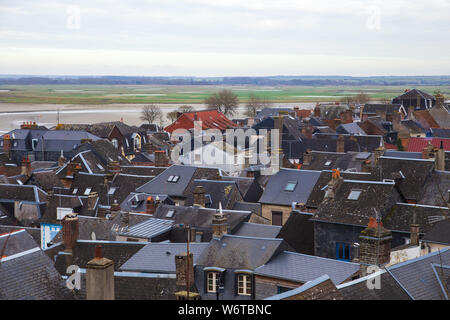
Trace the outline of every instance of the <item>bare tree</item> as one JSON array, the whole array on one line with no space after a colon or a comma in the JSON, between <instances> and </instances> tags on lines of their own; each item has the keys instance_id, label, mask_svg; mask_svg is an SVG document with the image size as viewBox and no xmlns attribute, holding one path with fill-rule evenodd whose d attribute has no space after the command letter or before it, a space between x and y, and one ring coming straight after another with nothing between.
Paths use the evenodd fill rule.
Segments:
<instances>
[{"instance_id":1,"label":"bare tree","mask_svg":"<svg viewBox=\"0 0 450 320\"><path fill-rule=\"evenodd\" d=\"M207 104L210 109L215 109L221 112L227 116L233 116L237 112L237 108L239 103L238 97L230 90L225 89L218 92L214 93L204 100L206 105Z\"/></svg>"},{"instance_id":2,"label":"bare tree","mask_svg":"<svg viewBox=\"0 0 450 320\"><path fill-rule=\"evenodd\" d=\"M195 109L191 106L187 105L181 105L177 110L167 113L166 118L170 121L168 122L173 122L177 119L179 114L182 113L192 112Z\"/></svg>"},{"instance_id":3,"label":"bare tree","mask_svg":"<svg viewBox=\"0 0 450 320\"><path fill-rule=\"evenodd\" d=\"M368 94L361 92L354 97L354 98L356 102L360 104L364 104L370 101L370 98Z\"/></svg>"},{"instance_id":4,"label":"bare tree","mask_svg":"<svg viewBox=\"0 0 450 320\"><path fill-rule=\"evenodd\" d=\"M355 97L349 96L344 96L346 97L342 97L340 100L340 102L347 104L353 103L355 101L354 98Z\"/></svg>"},{"instance_id":5,"label":"bare tree","mask_svg":"<svg viewBox=\"0 0 450 320\"><path fill-rule=\"evenodd\" d=\"M256 112L264 108L269 107L272 105L271 101L265 98L261 98L252 93L249 97L248 102L247 100L245 115L249 117L253 117L256 116Z\"/></svg>"},{"instance_id":6,"label":"bare tree","mask_svg":"<svg viewBox=\"0 0 450 320\"><path fill-rule=\"evenodd\" d=\"M162 112L159 106L152 104L148 105L145 105L142 109L141 115L140 119L143 121L147 121L149 123L153 123L158 120L161 124L163 120L162 117Z\"/></svg>"}]
</instances>

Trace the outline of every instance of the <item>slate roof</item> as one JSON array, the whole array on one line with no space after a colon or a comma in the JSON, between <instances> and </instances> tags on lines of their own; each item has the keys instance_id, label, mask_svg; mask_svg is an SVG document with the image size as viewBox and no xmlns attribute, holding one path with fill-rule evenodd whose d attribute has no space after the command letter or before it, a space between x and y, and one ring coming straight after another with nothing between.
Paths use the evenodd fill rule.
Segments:
<instances>
[{"instance_id":1,"label":"slate roof","mask_svg":"<svg viewBox=\"0 0 450 320\"><path fill-rule=\"evenodd\" d=\"M175 202L171 198L166 195L152 194L141 193L131 192L123 201L120 205L122 211L144 213L147 209L146 205L146 201L149 196L153 197L155 200L158 196L161 203L171 205L175 205Z\"/></svg>"},{"instance_id":2,"label":"slate roof","mask_svg":"<svg viewBox=\"0 0 450 320\"><path fill-rule=\"evenodd\" d=\"M383 217L396 201L396 195L394 183L388 182L362 181L344 180L342 184L337 191L334 199L326 198L319 206L317 213L316 212L311 220L361 226L367 226L370 217L374 217L376 214L374 210L375 208L379 213ZM347 199L352 190L358 190L362 192L357 200L353 200Z\"/></svg>"},{"instance_id":3,"label":"slate roof","mask_svg":"<svg viewBox=\"0 0 450 320\"><path fill-rule=\"evenodd\" d=\"M114 286L115 300L175 300L176 298L174 294L177 288L176 283L176 276L172 274L162 274L134 272L114 272ZM77 291L76 298L79 300L86 300L86 269L80 269L81 277L81 290Z\"/></svg>"},{"instance_id":4,"label":"slate roof","mask_svg":"<svg viewBox=\"0 0 450 320\"><path fill-rule=\"evenodd\" d=\"M373 154L368 152L351 152L341 153L333 152L315 151L311 151L312 158L309 164L302 163L302 169L313 170L323 170L340 169L341 171L350 170L361 172L361 164L366 160L373 160Z\"/></svg>"},{"instance_id":5,"label":"slate roof","mask_svg":"<svg viewBox=\"0 0 450 320\"><path fill-rule=\"evenodd\" d=\"M363 115L364 114L371 114L384 113L388 115L393 114L399 111L401 104L374 104L368 103L370 104L365 104L362 110Z\"/></svg>"},{"instance_id":6,"label":"slate roof","mask_svg":"<svg viewBox=\"0 0 450 320\"><path fill-rule=\"evenodd\" d=\"M339 285L337 287L339 291L343 296L345 300L411 300L411 297L407 293L389 272L382 270L380 276L381 285L379 289L369 289L367 286L367 280L372 281L374 275L370 275L356 280Z\"/></svg>"},{"instance_id":7,"label":"slate roof","mask_svg":"<svg viewBox=\"0 0 450 320\"><path fill-rule=\"evenodd\" d=\"M321 104L319 105L320 111L320 118L328 120L332 120L340 118L340 113L341 113L349 109L349 106L347 105L342 104L338 105L334 104Z\"/></svg>"},{"instance_id":8,"label":"slate roof","mask_svg":"<svg viewBox=\"0 0 450 320\"><path fill-rule=\"evenodd\" d=\"M163 172L167 169L167 167L163 167L145 166L133 166L129 165L131 166L121 166L121 173L125 174L136 175L152 176L156 176Z\"/></svg>"},{"instance_id":9,"label":"slate roof","mask_svg":"<svg viewBox=\"0 0 450 320\"><path fill-rule=\"evenodd\" d=\"M212 267L230 268L254 270L258 267L266 263L276 254L284 250L286 246L281 239L275 239L248 237L229 235L225 235L218 239L213 238L209 244L204 250L197 261L197 265Z\"/></svg>"},{"instance_id":10,"label":"slate roof","mask_svg":"<svg viewBox=\"0 0 450 320\"><path fill-rule=\"evenodd\" d=\"M281 229L281 226L277 226L269 225L254 223L244 222L242 225L234 234L240 236L252 237L269 238L276 238L279 233Z\"/></svg>"},{"instance_id":11,"label":"slate roof","mask_svg":"<svg viewBox=\"0 0 450 320\"><path fill-rule=\"evenodd\" d=\"M63 281L50 259L39 247L35 247L1 259L0 264L0 299L5 300L60 300L71 299L72 297L69 291L65 286ZM34 242L28 234L24 232L30 239ZM10 239L12 243L15 239Z\"/></svg>"},{"instance_id":12,"label":"slate roof","mask_svg":"<svg viewBox=\"0 0 450 320\"><path fill-rule=\"evenodd\" d=\"M119 235L127 237L131 237L144 238L150 239L166 233L170 232L173 226L173 221L164 219L158 219L150 217L150 218L142 222L130 227L123 231L119 232Z\"/></svg>"},{"instance_id":13,"label":"slate roof","mask_svg":"<svg viewBox=\"0 0 450 320\"><path fill-rule=\"evenodd\" d=\"M257 202L261 196L263 192L263 190L255 178L245 177L234 177L222 176L222 180L227 181L235 181L243 198L244 201L249 202Z\"/></svg>"},{"instance_id":14,"label":"slate roof","mask_svg":"<svg viewBox=\"0 0 450 320\"><path fill-rule=\"evenodd\" d=\"M258 215L261 215L261 205L260 203L246 202L236 202L233 207L232 210L243 211L250 211Z\"/></svg>"},{"instance_id":15,"label":"slate roof","mask_svg":"<svg viewBox=\"0 0 450 320\"><path fill-rule=\"evenodd\" d=\"M43 139L39 139L35 150L44 150L47 152L51 151L55 152L59 152L62 150L66 152L72 151L81 145L81 139L90 139L93 141L99 140L100 138L90 133L82 131L53 130L49 130L42 135ZM44 139L44 146L41 144Z\"/></svg>"},{"instance_id":16,"label":"slate roof","mask_svg":"<svg viewBox=\"0 0 450 320\"><path fill-rule=\"evenodd\" d=\"M450 190L450 172L446 171L433 171L430 176L426 180L421 194L418 203L425 205L437 206L446 207L448 202L448 190Z\"/></svg>"},{"instance_id":17,"label":"slate roof","mask_svg":"<svg viewBox=\"0 0 450 320\"><path fill-rule=\"evenodd\" d=\"M336 152L337 140L339 136L344 136L344 151L346 152L350 151L359 152L372 152L379 147L383 136L373 135L353 135L339 134L319 133L315 133L312 139L305 140L304 152L308 148L314 151L325 151Z\"/></svg>"},{"instance_id":18,"label":"slate roof","mask_svg":"<svg viewBox=\"0 0 450 320\"><path fill-rule=\"evenodd\" d=\"M139 250L146 245L147 242L127 242L113 241L91 240L78 240L74 249L73 250L73 260L72 264L78 265L81 268L86 268L86 264L94 257L95 247L99 244L102 248L102 253L104 257L111 259L114 263L114 270L119 270L120 266L124 263ZM65 275L67 267L66 264L66 258L63 252L63 247L60 252L56 252L56 256L54 257L55 265L59 273Z\"/></svg>"},{"instance_id":19,"label":"slate roof","mask_svg":"<svg viewBox=\"0 0 450 320\"><path fill-rule=\"evenodd\" d=\"M4 234L21 230L25 230L33 239L36 243L38 245L40 245L41 241L41 230L40 228L30 227L23 227L19 225L0 225L0 236ZM1 213L0 215L0 223L3 223L3 220L1 218ZM2 246L1 244L0 247Z\"/></svg>"},{"instance_id":20,"label":"slate roof","mask_svg":"<svg viewBox=\"0 0 450 320\"><path fill-rule=\"evenodd\" d=\"M419 200L425 183L427 179L430 175L434 167L434 160L399 158L394 158L381 156L378 163L381 168L382 179L395 179L400 175L405 177L398 182L398 188L403 196L407 199Z\"/></svg>"},{"instance_id":21,"label":"slate roof","mask_svg":"<svg viewBox=\"0 0 450 320\"><path fill-rule=\"evenodd\" d=\"M144 221L148 220L150 216L146 214L140 214L128 213L128 225L123 222L123 217L120 213L115 217L111 219L89 217L78 215L79 231L78 240L96 240L115 241L119 232L129 226L131 227ZM62 241L62 230L52 239L52 243L57 243Z\"/></svg>"},{"instance_id":22,"label":"slate roof","mask_svg":"<svg viewBox=\"0 0 450 320\"><path fill-rule=\"evenodd\" d=\"M420 134L425 133L426 130L417 122L410 119L405 119L407 120L401 120L400 124L407 128L410 133L418 133Z\"/></svg>"},{"instance_id":23,"label":"slate roof","mask_svg":"<svg viewBox=\"0 0 450 320\"><path fill-rule=\"evenodd\" d=\"M412 89L400 95L393 99L394 102L394 100L411 99L415 99L419 94L422 98L427 99L436 100L435 97L421 90L417 89Z\"/></svg>"},{"instance_id":24,"label":"slate roof","mask_svg":"<svg viewBox=\"0 0 450 320\"><path fill-rule=\"evenodd\" d=\"M450 221L448 218L444 220L437 222L432 226L421 240L425 242L429 242L443 244L450 245Z\"/></svg>"},{"instance_id":25,"label":"slate roof","mask_svg":"<svg viewBox=\"0 0 450 320\"><path fill-rule=\"evenodd\" d=\"M429 222L429 217L436 216L448 215L449 210L448 207L440 207L420 205L415 204L397 203L386 213L382 220L385 228L394 231L409 233L410 231L410 226L413 222L414 216L415 214L416 223L420 225L419 232L422 234L428 232L431 228L433 224Z\"/></svg>"},{"instance_id":26,"label":"slate roof","mask_svg":"<svg viewBox=\"0 0 450 320\"><path fill-rule=\"evenodd\" d=\"M293 169L281 169L279 172L271 176L263 194L259 201L260 203L265 204L291 205L294 202L301 202L306 203L321 173L320 171L299 170ZM284 191L287 184L292 181L296 184L294 191Z\"/></svg>"},{"instance_id":27,"label":"slate roof","mask_svg":"<svg viewBox=\"0 0 450 320\"><path fill-rule=\"evenodd\" d=\"M205 190L205 194L209 200L209 207L218 209L221 202L222 208L227 209L232 209L234 205L237 201L242 201L243 199L239 190L235 182L234 181L214 180L207 180L197 179L192 182L194 188L201 185ZM185 206L189 206L194 205L194 197L192 192L187 197L184 203Z\"/></svg>"},{"instance_id":28,"label":"slate roof","mask_svg":"<svg viewBox=\"0 0 450 320\"><path fill-rule=\"evenodd\" d=\"M431 128L430 130L433 136L433 137L446 138L450 138L450 128Z\"/></svg>"},{"instance_id":29,"label":"slate roof","mask_svg":"<svg viewBox=\"0 0 450 320\"><path fill-rule=\"evenodd\" d=\"M346 123L348 124L343 124L339 125L336 129L336 133L348 134L359 135L367 135L367 133L356 123Z\"/></svg>"},{"instance_id":30,"label":"slate roof","mask_svg":"<svg viewBox=\"0 0 450 320\"><path fill-rule=\"evenodd\" d=\"M424 256L406 261L389 267L387 269L396 280L415 300L441 300L445 298L441 288L433 268L432 264L443 265L450 266L450 248L446 248L439 251L434 252Z\"/></svg>"},{"instance_id":31,"label":"slate roof","mask_svg":"<svg viewBox=\"0 0 450 320\"><path fill-rule=\"evenodd\" d=\"M258 111L257 112L255 119L257 119L257 121L261 121L267 118L275 116L278 116L280 111L285 112L291 112L294 110L290 108L263 108L262 110Z\"/></svg>"},{"instance_id":32,"label":"slate roof","mask_svg":"<svg viewBox=\"0 0 450 320\"><path fill-rule=\"evenodd\" d=\"M212 235L212 225L213 216L217 213L217 209L203 208L192 206L189 207L185 206L177 206L160 204L153 216L154 217L160 219L169 219L174 222L175 225L184 224L203 232L203 241L209 241ZM227 219L228 231L229 234L234 234L238 229L242 223L248 221L252 213L249 211L245 211L223 210L223 213ZM174 228L171 233L171 242L184 242L186 238L184 231ZM167 214L171 212L169 216Z\"/></svg>"},{"instance_id":33,"label":"slate roof","mask_svg":"<svg viewBox=\"0 0 450 320\"><path fill-rule=\"evenodd\" d=\"M326 191L325 187L327 186L330 181L332 177L332 170L323 170L312 191L306 203L305 203L307 207L313 208L317 208L323 200ZM349 180L370 181L378 181L380 180L378 176L372 173L353 172L349 172L343 171L340 175L345 179Z\"/></svg>"},{"instance_id":34,"label":"slate roof","mask_svg":"<svg viewBox=\"0 0 450 320\"><path fill-rule=\"evenodd\" d=\"M16 226L16 230L5 230L0 233L0 252L1 256L5 257L12 256L19 253L32 249L38 246L36 242L31 236L25 229L18 229L18 231Z\"/></svg>"},{"instance_id":35,"label":"slate roof","mask_svg":"<svg viewBox=\"0 0 450 320\"><path fill-rule=\"evenodd\" d=\"M136 192L142 192L152 194L166 194L172 197L187 197L191 194L195 187L192 183L193 179L214 178L219 178L221 170L213 168L206 168L189 166L179 165L172 165L152 180L136 189ZM176 183L168 182L169 176L180 176Z\"/></svg>"},{"instance_id":36,"label":"slate roof","mask_svg":"<svg viewBox=\"0 0 450 320\"><path fill-rule=\"evenodd\" d=\"M289 246L290 251L295 251L300 253L314 255L314 223L310 220L312 217L312 213L302 212L295 210L293 210L290 214L288 219L282 227L278 235L278 238L282 238Z\"/></svg>"},{"instance_id":37,"label":"slate roof","mask_svg":"<svg viewBox=\"0 0 450 320\"><path fill-rule=\"evenodd\" d=\"M29 185L20 185L4 184L0 184L0 201L4 200L17 201L43 202L46 200L46 192L39 188L35 186Z\"/></svg>"},{"instance_id":38,"label":"slate roof","mask_svg":"<svg viewBox=\"0 0 450 320\"><path fill-rule=\"evenodd\" d=\"M284 251L265 264L255 269L255 274L273 278L305 283L324 275L328 275L335 285L339 284L348 279L361 269L359 264L320 257L285 251Z\"/></svg>"},{"instance_id":39,"label":"slate roof","mask_svg":"<svg viewBox=\"0 0 450 320\"><path fill-rule=\"evenodd\" d=\"M120 270L127 271L161 273L175 273L176 270L175 265L175 255L185 252L187 251L186 243L148 243L121 266ZM197 264L198 259L202 252L208 245L208 243L189 243L189 249L193 254L194 259L193 264Z\"/></svg>"},{"instance_id":40,"label":"slate roof","mask_svg":"<svg viewBox=\"0 0 450 320\"><path fill-rule=\"evenodd\" d=\"M51 170L39 171L33 171L32 175L31 176L26 183L26 184L30 184L35 185L43 190L47 192L52 190L54 186L55 187L63 187L63 186L60 180L57 176L56 176L54 168L53 170L49 169Z\"/></svg>"}]
</instances>

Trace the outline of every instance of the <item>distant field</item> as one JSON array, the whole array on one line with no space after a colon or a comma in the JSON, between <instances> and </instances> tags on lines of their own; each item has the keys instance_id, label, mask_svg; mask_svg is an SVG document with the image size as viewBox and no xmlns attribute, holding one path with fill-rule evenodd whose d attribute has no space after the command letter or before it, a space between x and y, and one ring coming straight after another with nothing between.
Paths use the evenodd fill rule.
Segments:
<instances>
[{"instance_id":1,"label":"distant field","mask_svg":"<svg viewBox=\"0 0 450 320\"><path fill-rule=\"evenodd\" d=\"M275 86L271 87L257 86L186 86L112 85L0 85L0 103L8 103L57 104L142 104L148 103L171 104L195 104L202 103L207 96L216 91L224 88L231 89L239 98L241 103L245 103L251 94L264 98L276 103L328 101L337 101L346 96L355 95L360 92L367 93L372 100L389 99L403 93L406 87L394 86ZM450 86L415 86L431 94L438 89L447 96L450 96Z\"/></svg>"}]
</instances>

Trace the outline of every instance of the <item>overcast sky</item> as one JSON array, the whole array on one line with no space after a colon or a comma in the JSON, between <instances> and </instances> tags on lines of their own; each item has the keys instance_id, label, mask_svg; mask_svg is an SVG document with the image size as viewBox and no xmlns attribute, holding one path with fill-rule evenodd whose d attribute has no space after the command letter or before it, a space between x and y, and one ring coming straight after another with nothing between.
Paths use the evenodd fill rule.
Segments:
<instances>
[{"instance_id":1,"label":"overcast sky","mask_svg":"<svg viewBox=\"0 0 450 320\"><path fill-rule=\"evenodd\" d=\"M0 0L0 74L104 75L189 76L340 75L450 75L450 0L362 0L157 0L71 0Z\"/></svg>"}]
</instances>

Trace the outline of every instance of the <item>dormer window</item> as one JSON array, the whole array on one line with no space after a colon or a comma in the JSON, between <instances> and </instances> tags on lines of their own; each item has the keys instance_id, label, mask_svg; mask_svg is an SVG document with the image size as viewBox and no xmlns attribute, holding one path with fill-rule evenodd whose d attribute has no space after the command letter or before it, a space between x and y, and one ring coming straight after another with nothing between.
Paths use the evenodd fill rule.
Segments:
<instances>
[{"instance_id":1,"label":"dormer window","mask_svg":"<svg viewBox=\"0 0 450 320\"><path fill-rule=\"evenodd\" d=\"M113 141L111 141L113 145L117 150L119 146L118 144L118 141L115 137L114 139L111 140ZM112 161L111 157L110 159L109 157L110 161Z\"/></svg>"},{"instance_id":2,"label":"dormer window","mask_svg":"<svg viewBox=\"0 0 450 320\"><path fill-rule=\"evenodd\" d=\"M218 281L220 276L219 272L208 272L207 281L207 292L210 293L216 293Z\"/></svg>"},{"instance_id":3,"label":"dormer window","mask_svg":"<svg viewBox=\"0 0 450 320\"><path fill-rule=\"evenodd\" d=\"M252 292L252 274L250 273L237 273L236 276L236 281L237 281L236 285L237 291L237 295L251 296Z\"/></svg>"},{"instance_id":4,"label":"dormer window","mask_svg":"<svg viewBox=\"0 0 450 320\"><path fill-rule=\"evenodd\" d=\"M284 190L287 191L292 192L295 188L297 184L297 182L295 181L289 181L286 186Z\"/></svg>"},{"instance_id":5,"label":"dormer window","mask_svg":"<svg viewBox=\"0 0 450 320\"><path fill-rule=\"evenodd\" d=\"M352 200L358 200L362 191L360 190L352 190L349 195L347 199Z\"/></svg>"}]
</instances>

